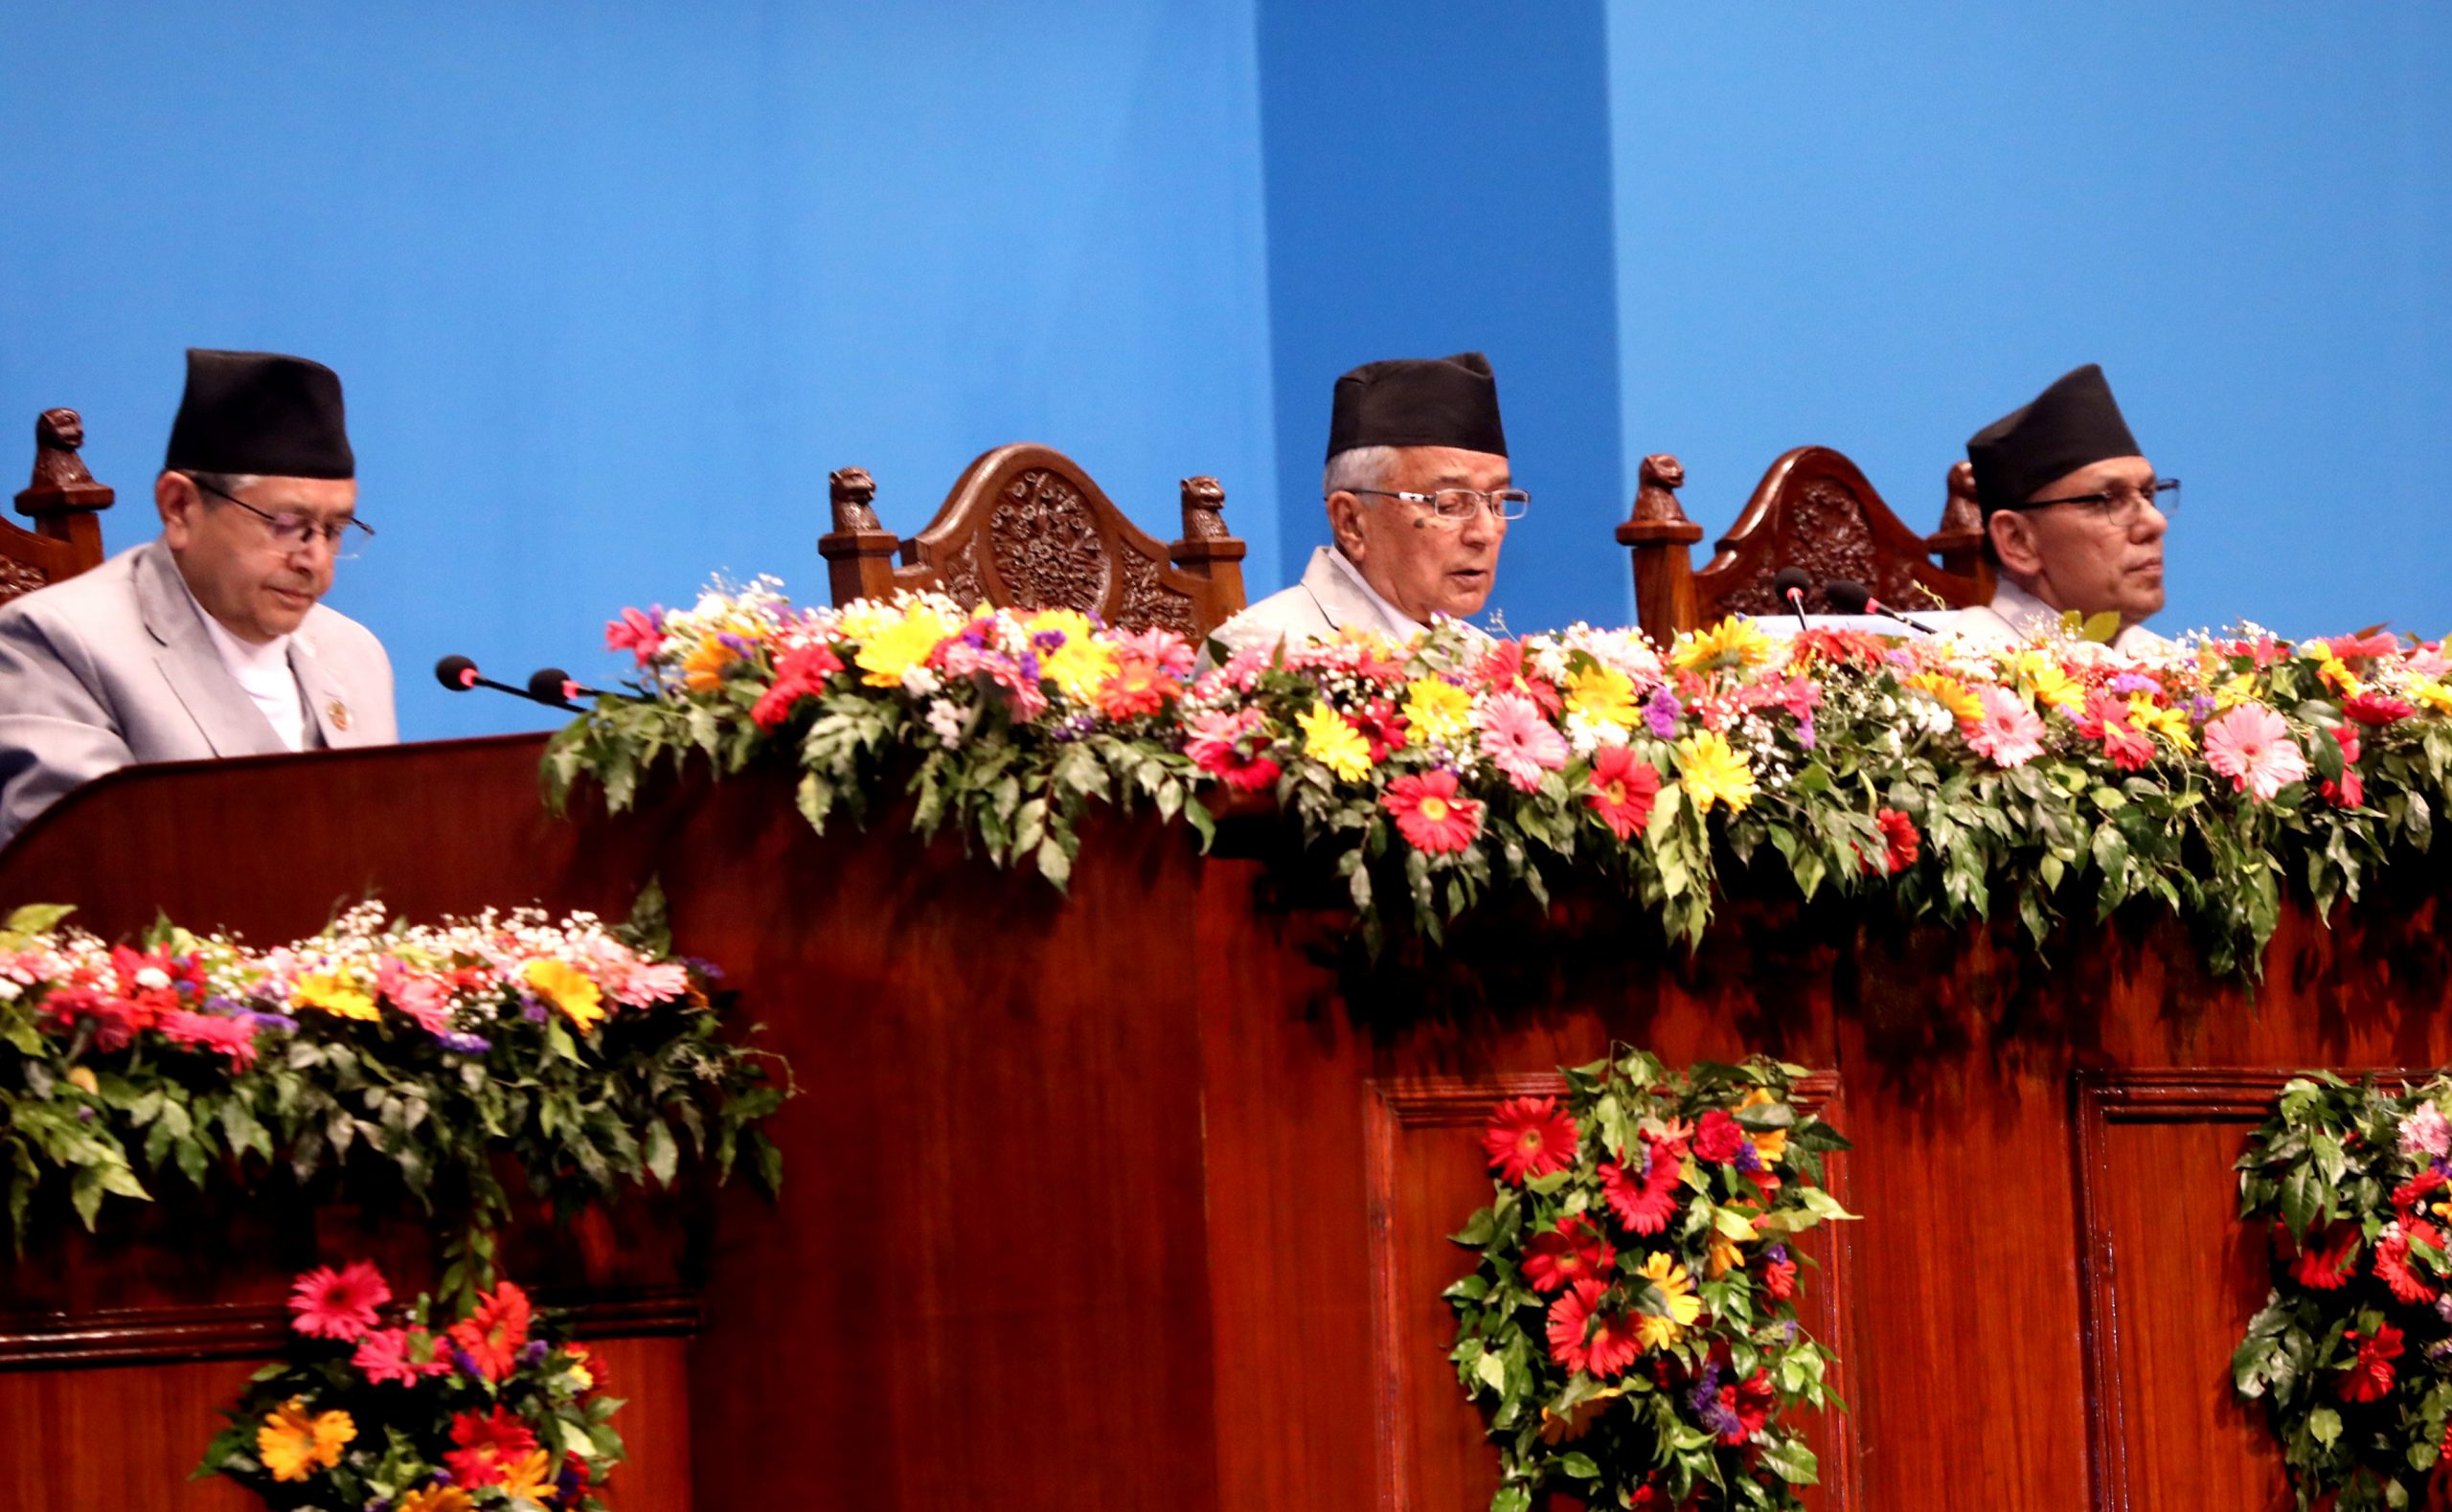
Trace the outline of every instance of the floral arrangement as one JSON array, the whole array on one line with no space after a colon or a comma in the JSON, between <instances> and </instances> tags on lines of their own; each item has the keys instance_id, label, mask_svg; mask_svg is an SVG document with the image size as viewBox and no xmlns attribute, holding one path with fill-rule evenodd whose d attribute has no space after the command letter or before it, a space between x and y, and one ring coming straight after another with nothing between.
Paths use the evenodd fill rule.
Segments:
<instances>
[{"instance_id":1,"label":"floral arrangement","mask_svg":"<svg viewBox=\"0 0 2452 1512\"><path fill-rule=\"evenodd\" d=\"M1484 1410L1502 1473L1491 1512L1527 1512L1536 1492L1563 1492L1596 1507L1666 1508L1801 1507L1794 1487L1816 1482L1816 1457L1785 1417L1794 1409L1825 1406L1828 1353L1797 1325L1801 1255L1792 1238L1822 1220L1851 1217L1821 1187L1820 1155L1847 1145L1834 1129L1794 1106L1792 1081L1803 1070L1759 1058L1736 1067L1702 1064L1673 1074L1650 1054L1616 1048L1611 1059L1565 1071L1567 1096L1512 1097L1500 1103L1483 1136L1496 1195L1453 1239L1481 1255L1474 1270L1445 1292L1460 1320L1452 1359L1464 1388Z\"/></svg>"},{"instance_id":2,"label":"floral arrangement","mask_svg":"<svg viewBox=\"0 0 2452 1512\"><path fill-rule=\"evenodd\" d=\"M21 908L0 931L0 1174L19 1252L37 1198L60 1191L89 1229L107 1196L148 1200L170 1175L195 1188L281 1167L303 1184L324 1173L387 1176L427 1210L452 1213L450 1285L464 1292L489 1274L493 1231L509 1213L494 1157L514 1156L537 1195L566 1207L609 1198L627 1185L672 1182L686 1148L723 1178L741 1158L770 1192L780 1180L780 1157L758 1125L783 1099L762 1057L722 1038L701 965L669 959L648 940L660 898L649 896L637 931L617 930L583 913L556 921L528 910L424 926L392 920L373 902L350 911L320 936L265 950L161 924L137 943L113 945L61 924L66 908Z\"/></svg>"},{"instance_id":3,"label":"floral arrangement","mask_svg":"<svg viewBox=\"0 0 2452 1512\"><path fill-rule=\"evenodd\" d=\"M1657 912L1672 937L1699 939L1725 866L1776 868L1804 894L1883 894L1908 918L2014 915L2039 943L2064 913L2152 899L2198 927L2214 971L2256 970L2287 878L2327 908L2395 856L2429 846L2452 765L2452 663L2441 646L2373 635L2288 643L2255 629L2129 657L2077 633L2009 648L1824 629L1777 638L1740 618L1657 648L1633 631L1569 630L1499 641L1449 621L1402 644L1372 634L1233 655L1204 672L1179 636L1111 631L1072 611L965 610L938 594L796 609L763 577L744 590L712 589L688 610L625 610L606 638L636 662L631 691L603 698L549 747L546 781L556 801L585 774L621 808L651 770L704 756L721 775L772 756L799 766L798 807L820 829L838 809L865 822L900 789L923 835L950 823L1001 865L1031 861L1059 887L1069 875L1085 803L1147 801L1209 834L1208 799L1268 793L1301 829L1306 861L1342 878L1374 944L1391 901L1428 936L1494 893L1545 901L1557 878L1594 879Z\"/></svg>"},{"instance_id":4,"label":"floral arrangement","mask_svg":"<svg viewBox=\"0 0 2452 1512\"><path fill-rule=\"evenodd\" d=\"M2238 1162L2241 1219L2271 1232L2274 1286L2234 1356L2234 1381L2241 1398L2265 1402L2302 1508L2348 1511L2443 1504L2452 1494L2452 1076L2391 1088L2317 1073L2290 1080Z\"/></svg>"},{"instance_id":5,"label":"floral arrangement","mask_svg":"<svg viewBox=\"0 0 2452 1512\"><path fill-rule=\"evenodd\" d=\"M505 1279L464 1308L444 1313L422 1294L406 1310L393 1309L391 1286L372 1263L359 1261L337 1270L326 1266L298 1276L291 1298L292 1358L258 1370L191 1478L225 1475L260 1495L271 1508L396 1512L473 1512L484 1507L523 1512L604 1512L597 1492L625 1451L610 1420L624 1403L604 1393L603 1365L582 1345L560 1340L552 1313L534 1308L522 1289Z\"/></svg>"}]
</instances>

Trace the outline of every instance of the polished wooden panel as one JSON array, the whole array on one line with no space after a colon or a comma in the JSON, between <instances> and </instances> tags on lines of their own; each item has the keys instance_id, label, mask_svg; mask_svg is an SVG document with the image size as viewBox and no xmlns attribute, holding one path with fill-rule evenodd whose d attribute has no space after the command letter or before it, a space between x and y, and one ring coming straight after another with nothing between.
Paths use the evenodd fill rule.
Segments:
<instances>
[{"instance_id":1,"label":"polished wooden panel","mask_svg":"<svg viewBox=\"0 0 2452 1512\"><path fill-rule=\"evenodd\" d=\"M1374 964L1352 953L1350 915L1269 876L1265 822L1203 860L1180 826L1092 824L1069 897L902 834L898 818L817 838L791 813L785 774L661 784L639 814L547 820L534 804L539 740L524 737L120 773L62 803L0 856L0 899L74 895L104 929L138 928L160 907L271 937L310 929L366 887L420 914L523 899L617 912L650 872L666 881L680 947L716 959L798 1070L802 1095L776 1122L790 1170L780 1208L730 1190L702 1232L705 1331L691 1347L695 1492L708 1506L794 1498L815 1484L861 1507L1147 1505L1261 1509L1468 1505L1488 1473L1473 1414L1440 1388L1450 1330L1431 1282L1453 1269L1442 1239L1481 1200L1469 1129L1415 1118L1424 1089L1506 1087L1633 1042L1677 1061L1768 1051L1837 1075L1848 1226L1825 1290L1851 1413L1825 1433L1828 1506L2037 1508L2259 1504L2275 1463L2218 1370L2253 1302L2225 1222L2238 1122L2109 1122L2100 1160L2081 1157L2080 1072L2140 1076L2226 1066L2275 1077L2307 1065L2430 1067L2452 1059L2452 956L2436 924L2452 857L2407 864L2329 921L2287 911L2259 990L2204 977L2185 930L2146 910L2070 926L2040 956L2001 929L1913 927L1828 899L1797 905L1775 868L1728 869L1731 896L1698 952L1668 948L1639 912L1590 898L1491 911L1433 958L1401 943ZM2116 1390L2126 1479L2098 1476L2089 1431ZM179 833L218 869L126 866ZM2107 1305L2130 1320L2112 1357L2086 1342ZM196 835L281 835L277 856ZM0 1460L26 1450L0 1415Z\"/></svg>"}]
</instances>

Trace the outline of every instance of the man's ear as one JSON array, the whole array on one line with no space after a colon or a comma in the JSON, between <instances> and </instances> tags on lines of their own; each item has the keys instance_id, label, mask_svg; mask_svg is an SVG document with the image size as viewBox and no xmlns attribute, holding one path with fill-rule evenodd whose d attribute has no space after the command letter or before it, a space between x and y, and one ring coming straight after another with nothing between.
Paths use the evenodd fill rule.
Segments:
<instances>
[{"instance_id":1,"label":"man's ear","mask_svg":"<svg viewBox=\"0 0 2452 1512\"><path fill-rule=\"evenodd\" d=\"M1351 562L1359 567L1368 550L1360 517L1364 507L1359 497L1349 491L1340 490L1328 496L1327 507L1333 540L1342 553Z\"/></svg>"},{"instance_id":2,"label":"man's ear","mask_svg":"<svg viewBox=\"0 0 2452 1512\"><path fill-rule=\"evenodd\" d=\"M178 472L165 471L157 476L154 492L157 510L163 524L163 538L173 551L183 550L191 541L198 514L204 507L201 493L192 480Z\"/></svg>"},{"instance_id":3,"label":"man's ear","mask_svg":"<svg viewBox=\"0 0 2452 1512\"><path fill-rule=\"evenodd\" d=\"M2023 579L2038 575L2042 566L2042 555L2033 522L2022 513L2003 508L1994 512L1985 521L1987 534L2001 566Z\"/></svg>"}]
</instances>

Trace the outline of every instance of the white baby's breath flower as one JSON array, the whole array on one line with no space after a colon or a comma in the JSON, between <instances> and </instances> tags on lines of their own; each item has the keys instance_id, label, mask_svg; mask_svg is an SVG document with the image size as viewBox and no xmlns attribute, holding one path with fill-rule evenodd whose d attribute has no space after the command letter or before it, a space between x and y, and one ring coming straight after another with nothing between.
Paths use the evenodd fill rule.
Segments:
<instances>
[{"instance_id":1,"label":"white baby's breath flower","mask_svg":"<svg viewBox=\"0 0 2452 1512\"><path fill-rule=\"evenodd\" d=\"M158 967L148 966L140 970L135 977L136 985L148 989L158 989L167 988L170 983L170 980L167 973Z\"/></svg>"},{"instance_id":2,"label":"white baby's breath flower","mask_svg":"<svg viewBox=\"0 0 2452 1512\"><path fill-rule=\"evenodd\" d=\"M965 721L962 710L948 699L939 698L931 702L926 711L926 720L931 730L947 748L958 746L964 733Z\"/></svg>"},{"instance_id":3,"label":"white baby's breath flower","mask_svg":"<svg viewBox=\"0 0 2452 1512\"><path fill-rule=\"evenodd\" d=\"M913 666L904 671L900 680L902 690L916 697L927 697L938 693L942 687L942 680L935 671L923 666Z\"/></svg>"},{"instance_id":4,"label":"white baby's breath flower","mask_svg":"<svg viewBox=\"0 0 2452 1512\"><path fill-rule=\"evenodd\" d=\"M0 1002L13 1001L20 996L23 990L17 982L5 977L0 977Z\"/></svg>"}]
</instances>

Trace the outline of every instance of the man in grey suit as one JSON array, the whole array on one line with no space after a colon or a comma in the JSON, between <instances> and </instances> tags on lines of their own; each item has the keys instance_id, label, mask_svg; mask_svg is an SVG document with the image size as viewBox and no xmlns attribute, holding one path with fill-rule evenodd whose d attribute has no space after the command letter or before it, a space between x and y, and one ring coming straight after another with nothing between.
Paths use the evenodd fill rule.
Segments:
<instances>
[{"instance_id":1,"label":"man in grey suit","mask_svg":"<svg viewBox=\"0 0 2452 1512\"><path fill-rule=\"evenodd\" d=\"M318 602L331 585L335 563L374 533L355 518L356 485L338 377L323 365L279 354L190 350L185 392L154 494L162 534L85 574L0 605L0 843L72 788L117 767L139 763L387 743L397 739L391 666L373 633Z\"/></svg>"},{"instance_id":2,"label":"man in grey suit","mask_svg":"<svg viewBox=\"0 0 2452 1512\"><path fill-rule=\"evenodd\" d=\"M1327 638L1345 628L1370 629L1401 639L1421 632L1439 614L1462 620L1479 612L1487 601L1509 522L1524 514L1530 496L1513 487L1491 368L1481 352L1438 359L1397 359L1368 364L1340 376L1335 387L1324 488L1333 544L1318 547L1299 584L1259 601L1216 629L1214 636L1233 651Z\"/></svg>"}]
</instances>

